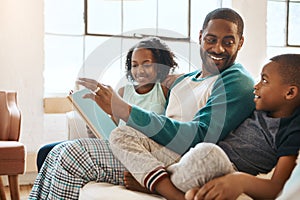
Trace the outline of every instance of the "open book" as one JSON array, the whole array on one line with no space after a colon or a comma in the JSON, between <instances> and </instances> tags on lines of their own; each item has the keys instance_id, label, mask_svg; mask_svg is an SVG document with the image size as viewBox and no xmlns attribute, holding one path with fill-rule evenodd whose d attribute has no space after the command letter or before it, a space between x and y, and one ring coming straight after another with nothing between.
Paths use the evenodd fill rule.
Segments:
<instances>
[{"instance_id":1,"label":"open book","mask_svg":"<svg viewBox=\"0 0 300 200\"><path fill-rule=\"evenodd\" d=\"M112 130L117 127L116 125L107 113L106 113L98 106L96 102L91 99L85 99L81 97L86 94L91 92L91 91L87 89L83 89L78 91L77 91L72 94L68 96L68 98L71 102L76 110L84 120L95 135L98 138L109 139L109 136Z\"/></svg>"}]
</instances>

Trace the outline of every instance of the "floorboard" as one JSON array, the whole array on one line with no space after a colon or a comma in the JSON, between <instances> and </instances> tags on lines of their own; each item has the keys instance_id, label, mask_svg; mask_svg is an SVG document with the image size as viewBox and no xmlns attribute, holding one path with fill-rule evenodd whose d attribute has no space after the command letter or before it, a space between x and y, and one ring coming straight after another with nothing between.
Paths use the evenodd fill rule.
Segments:
<instances>
[{"instance_id":1,"label":"floorboard","mask_svg":"<svg viewBox=\"0 0 300 200\"><path fill-rule=\"evenodd\" d=\"M27 200L29 196L30 190L31 192L32 185L21 185L20 188L20 200ZM4 187L4 188L6 196L6 199L8 200L12 199L10 197L9 187L8 186Z\"/></svg>"}]
</instances>

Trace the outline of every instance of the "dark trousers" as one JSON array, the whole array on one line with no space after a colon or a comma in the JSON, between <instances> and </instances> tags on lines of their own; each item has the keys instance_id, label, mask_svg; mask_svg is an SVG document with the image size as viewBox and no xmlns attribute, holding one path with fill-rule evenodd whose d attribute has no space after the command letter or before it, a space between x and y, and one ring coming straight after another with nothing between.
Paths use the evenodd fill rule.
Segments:
<instances>
[{"instance_id":1,"label":"dark trousers","mask_svg":"<svg viewBox=\"0 0 300 200\"><path fill-rule=\"evenodd\" d=\"M49 152L58 144L63 143L61 142L54 142L56 143L47 144L41 147L38 152L37 157L37 164L38 172L39 172Z\"/></svg>"}]
</instances>

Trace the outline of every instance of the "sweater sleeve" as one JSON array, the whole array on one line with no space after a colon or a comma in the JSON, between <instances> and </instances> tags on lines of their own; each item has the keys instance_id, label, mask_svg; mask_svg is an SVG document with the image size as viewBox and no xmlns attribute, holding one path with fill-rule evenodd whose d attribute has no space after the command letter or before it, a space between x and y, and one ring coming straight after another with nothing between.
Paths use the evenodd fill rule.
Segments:
<instances>
[{"instance_id":1,"label":"sweater sleeve","mask_svg":"<svg viewBox=\"0 0 300 200\"><path fill-rule=\"evenodd\" d=\"M224 138L227 134L238 126L244 119L250 115L254 108L253 97L253 81L251 77L247 75L239 69L235 68L231 70L230 68L222 73L215 83L212 93L204 107L199 110L192 121L186 122L182 122L171 119L163 115L158 115L152 112L151 113L133 105L127 125L132 127L140 131L158 143L182 155L192 147L201 142L211 142L216 143Z\"/></svg>"}]
</instances>

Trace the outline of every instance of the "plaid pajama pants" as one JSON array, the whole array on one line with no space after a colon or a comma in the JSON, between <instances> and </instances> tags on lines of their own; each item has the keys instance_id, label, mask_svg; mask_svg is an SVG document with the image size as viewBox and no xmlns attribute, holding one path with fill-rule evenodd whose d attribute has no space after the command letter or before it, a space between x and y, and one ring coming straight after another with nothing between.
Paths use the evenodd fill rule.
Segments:
<instances>
[{"instance_id":1,"label":"plaid pajama pants","mask_svg":"<svg viewBox=\"0 0 300 200\"><path fill-rule=\"evenodd\" d=\"M30 200L38 199L39 200L49 199L53 200L58 199L78 199L80 188L90 181L105 182L123 186L123 174L125 168L113 155L110 148L109 142L105 140L86 138L62 143L54 147L52 151L48 155L43 166L36 179L29 197Z\"/></svg>"}]
</instances>

